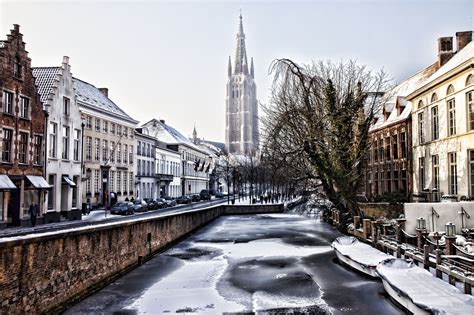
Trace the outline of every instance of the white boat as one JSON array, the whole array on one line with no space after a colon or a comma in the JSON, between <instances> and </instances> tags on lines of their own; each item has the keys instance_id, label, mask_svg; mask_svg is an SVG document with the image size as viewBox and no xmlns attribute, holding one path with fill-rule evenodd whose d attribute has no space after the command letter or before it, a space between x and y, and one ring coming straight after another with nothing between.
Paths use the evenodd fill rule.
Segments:
<instances>
[{"instance_id":1,"label":"white boat","mask_svg":"<svg viewBox=\"0 0 474 315\"><path fill-rule=\"evenodd\" d=\"M378 277L376 270L377 265L382 261L393 258L393 257L378 250L366 244L359 241L354 237L348 236L342 236L335 239L331 245L334 250L339 261L371 277Z\"/></svg>"},{"instance_id":2,"label":"white boat","mask_svg":"<svg viewBox=\"0 0 474 315\"><path fill-rule=\"evenodd\" d=\"M394 258L380 263L377 267L377 272L382 280L384 288L393 300L410 312L414 314L474 314L474 297L470 295L464 294L458 289L444 281L435 277L428 271L417 266L412 262L402 259L396 259Z\"/></svg>"}]
</instances>

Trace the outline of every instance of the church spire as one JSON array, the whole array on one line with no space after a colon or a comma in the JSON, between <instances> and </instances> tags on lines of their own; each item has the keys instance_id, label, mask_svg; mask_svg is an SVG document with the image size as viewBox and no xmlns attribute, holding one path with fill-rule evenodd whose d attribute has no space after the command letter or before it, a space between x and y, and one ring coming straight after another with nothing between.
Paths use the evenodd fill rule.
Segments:
<instances>
[{"instance_id":1,"label":"church spire","mask_svg":"<svg viewBox=\"0 0 474 315\"><path fill-rule=\"evenodd\" d=\"M251 58L250 73L252 78L254 78L254 66L253 57Z\"/></svg>"},{"instance_id":2,"label":"church spire","mask_svg":"<svg viewBox=\"0 0 474 315\"><path fill-rule=\"evenodd\" d=\"M243 29L242 15L240 13L239 18L239 30L237 34L237 43L235 60L234 73L235 74L243 73L244 71L244 63L246 66L247 62L247 59L245 43L245 35Z\"/></svg>"},{"instance_id":3,"label":"church spire","mask_svg":"<svg viewBox=\"0 0 474 315\"><path fill-rule=\"evenodd\" d=\"M193 134L193 143L196 144L197 144L198 140L197 139L197 132L195 124L194 123Z\"/></svg>"},{"instance_id":4,"label":"church spire","mask_svg":"<svg viewBox=\"0 0 474 315\"><path fill-rule=\"evenodd\" d=\"M231 58L229 55L228 64L228 76L230 77L232 74L232 69Z\"/></svg>"}]
</instances>

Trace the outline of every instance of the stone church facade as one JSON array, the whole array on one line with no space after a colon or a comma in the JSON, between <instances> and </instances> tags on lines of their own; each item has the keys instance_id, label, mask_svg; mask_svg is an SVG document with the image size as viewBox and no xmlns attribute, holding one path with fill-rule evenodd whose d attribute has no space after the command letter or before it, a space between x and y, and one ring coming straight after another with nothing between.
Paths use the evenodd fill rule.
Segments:
<instances>
[{"instance_id":1,"label":"stone church facade","mask_svg":"<svg viewBox=\"0 0 474 315\"><path fill-rule=\"evenodd\" d=\"M242 16L240 15L239 30L237 34L237 44L235 58L233 68L230 56L229 55L226 107L226 151L232 154L253 155L258 149L259 140L258 117L258 104L256 94L256 85L254 79L254 70L253 57L248 65L245 43L245 36L243 29Z\"/></svg>"}]
</instances>

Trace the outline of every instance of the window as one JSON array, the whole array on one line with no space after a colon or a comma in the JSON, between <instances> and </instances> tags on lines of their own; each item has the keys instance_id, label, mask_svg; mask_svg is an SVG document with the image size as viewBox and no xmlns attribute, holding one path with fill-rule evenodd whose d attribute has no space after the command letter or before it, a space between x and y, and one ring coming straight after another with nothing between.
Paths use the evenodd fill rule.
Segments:
<instances>
[{"instance_id":1,"label":"window","mask_svg":"<svg viewBox=\"0 0 474 315\"><path fill-rule=\"evenodd\" d=\"M110 155L109 157L111 162L115 162L115 142L111 141L110 150Z\"/></svg>"},{"instance_id":2,"label":"window","mask_svg":"<svg viewBox=\"0 0 474 315\"><path fill-rule=\"evenodd\" d=\"M79 161L80 143L81 132L79 129L75 129L74 132L74 140L73 157L74 161Z\"/></svg>"},{"instance_id":3,"label":"window","mask_svg":"<svg viewBox=\"0 0 474 315\"><path fill-rule=\"evenodd\" d=\"M53 121L50 125L50 151L49 156L53 158L56 158L57 156L57 131L58 133L57 123L53 123Z\"/></svg>"},{"instance_id":4,"label":"window","mask_svg":"<svg viewBox=\"0 0 474 315\"><path fill-rule=\"evenodd\" d=\"M121 163L121 145L119 142L117 145L117 163Z\"/></svg>"},{"instance_id":5,"label":"window","mask_svg":"<svg viewBox=\"0 0 474 315\"><path fill-rule=\"evenodd\" d=\"M108 133L108 123L107 121L103 121L103 131L104 133Z\"/></svg>"},{"instance_id":6,"label":"window","mask_svg":"<svg viewBox=\"0 0 474 315\"><path fill-rule=\"evenodd\" d=\"M98 170L94 170L94 191L97 195L99 193L100 179L100 171Z\"/></svg>"},{"instance_id":7,"label":"window","mask_svg":"<svg viewBox=\"0 0 474 315\"><path fill-rule=\"evenodd\" d=\"M63 114L66 115L70 115L70 99L66 97L63 97Z\"/></svg>"},{"instance_id":8,"label":"window","mask_svg":"<svg viewBox=\"0 0 474 315\"><path fill-rule=\"evenodd\" d=\"M134 149L132 145L130 145L129 154L129 161L132 166L133 162L133 158L134 160L133 153L134 155L133 151L134 153L133 149Z\"/></svg>"},{"instance_id":9,"label":"window","mask_svg":"<svg viewBox=\"0 0 474 315\"><path fill-rule=\"evenodd\" d=\"M141 160L139 159L137 159L137 171L138 175L141 175Z\"/></svg>"},{"instance_id":10,"label":"window","mask_svg":"<svg viewBox=\"0 0 474 315\"><path fill-rule=\"evenodd\" d=\"M108 156L108 142L107 140L103 140L102 143L102 160L103 162L107 162Z\"/></svg>"},{"instance_id":11,"label":"window","mask_svg":"<svg viewBox=\"0 0 474 315\"><path fill-rule=\"evenodd\" d=\"M14 61L13 68L13 76L17 78L21 78L22 76L22 68L20 60L21 59L17 56Z\"/></svg>"},{"instance_id":12,"label":"window","mask_svg":"<svg viewBox=\"0 0 474 315\"><path fill-rule=\"evenodd\" d=\"M140 156L141 154L140 155L141 145L141 141L138 141L137 150L137 155Z\"/></svg>"},{"instance_id":13,"label":"window","mask_svg":"<svg viewBox=\"0 0 474 315\"><path fill-rule=\"evenodd\" d=\"M112 135L115 135L115 124L113 123L111 123L111 131L110 131Z\"/></svg>"},{"instance_id":14,"label":"window","mask_svg":"<svg viewBox=\"0 0 474 315\"><path fill-rule=\"evenodd\" d=\"M390 145L391 147L390 142L390 137L386 137L385 139L386 155L386 161L390 161L391 157L390 150L391 152Z\"/></svg>"},{"instance_id":15,"label":"window","mask_svg":"<svg viewBox=\"0 0 474 315\"><path fill-rule=\"evenodd\" d=\"M48 209L53 209L54 207L54 195L55 191L54 189L50 189L52 190L48 191ZM51 185L49 186L54 186L55 184L55 176L54 174L50 174L48 178L48 183Z\"/></svg>"},{"instance_id":16,"label":"window","mask_svg":"<svg viewBox=\"0 0 474 315\"><path fill-rule=\"evenodd\" d=\"M468 154L469 154L469 165L470 183L470 196L473 197L474 197L474 150L470 150Z\"/></svg>"},{"instance_id":17,"label":"window","mask_svg":"<svg viewBox=\"0 0 474 315\"><path fill-rule=\"evenodd\" d=\"M469 74L466 80L466 86L474 84L474 75L470 74L470 76Z\"/></svg>"},{"instance_id":18,"label":"window","mask_svg":"<svg viewBox=\"0 0 474 315\"><path fill-rule=\"evenodd\" d=\"M133 172L130 172L129 177L129 190L130 194L133 194Z\"/></svg>"},{"instance_id":19,"label":"window","mask_svg":"<svg viewBox=\"0 0 474 315\"><path fill-rule=\"evenodd\" d=\"M435 106L431 108L431 126L432 130L431 131L432 140L436 140L439 139L439 125L438 108L439 107Z\"/></svg>"},{"instance_id":20,"label":"window","mask_svg":"<svg viewBox=\"0 0 474 315\"><path fill-rule=\"evenodd\" d=\"M467 116L468 120L468 130L474 130L474 91L469 91L471 92L466 93L467 112L468 112Z\"/></svg>"},{"instance_id":21,"label":"window","mask_svg":"<svg viewBox=\"0 0 474 315\"><path fill-rule=\"evenodd\" d=\"M37 165L40 165L42 161L41 156L42 138L42 136L40 135L35 135L34 138L33 158L33 163Z\"/></svg>"},{"instance_id":22,"label":"window","mask_svg":"<svg viewBox=\"0 0 474 315\"><path fill-rule=\"evenodd\" d=\"M117 125L117 136L120 136L122 133L122 127L119 125Z\"/></svg>"},{"instance_id":23,"label":"window","mask_svg":"<svg viewBox=\"0 0 474 315\"><path fill-rule=\"evenodd\" d=\"M123 135L126 139L128 136L128 129L129 128L125 127L123 129Z\"/></svg>"},{"instance_id":24,"label":"window","mask_svg":"<svg viewBox=\"0 0 474 315\"><path fill-rule=\"evenodd\" d=\"M452 84L448 86L447 91L447 95L449 95L455 92L454 86Z\"/></svg>"},{"instance_id":25,"label":"window","mask_svg":"<svg viewBox=\"0 0 474 315\"><path fill-rule=\"evenodd\" d=\"M115 171L110 171L109 180L109 190L110 192L114 192L115 190Z\"/></svg>"},{"instance_id":26,"label":"window","mask_svg":"<svg viewBox=\"0 0 474 315\"><path fill-rule=\"evenodd\" d=\"M125 170L123 173L123 190L121 191L125 192L127 191L128 185L128 180L127 173Z\"/></svg>"},{"instance_id":27,"label":"window","mask_svg":"<svg viewBox=\"0 0 474 315\"><path fill-rule=\"evenodd\" d=\"M392 145L393 149L392 151L393 159L398 159L398 137L397 135L393 135L392 138Z\"/></svg>"},{"instance_id":28,"label":"window","mask_svg":"<svg viewBox=\"0 0 474 315\"><path fill-rule=\"evenodd\" d=\"M19 140L19 148L18 155L19 163L26 164L27 162L28 141L28 133L22 132L20 132L19 135L20 135Z\"/></svg>"},{"instance_id":29,"label":"window","mask_svg":"<svg viewBox=\"0 0 474 315\"><path fill-rule=\"evenodd\" d=\"M62 145L62 159L69 159L69 142L70 130L68 126L63 126Z\"/></svg>"},{"instance_id":30,"label":"window","mask_svg":"<svg viewBox=\"0 0 474 315\"><path fill-rule=\"evenodd\" d=\"M422 100L421 99L418 103L418 109L422 108L424 105Z\"/></svg>"},{"instance_id":31,"label":"window","mask_svg":"<svg viewBox=\"0 0 474 315\"><path fill-rule=\"evenodd\" d=\"M456 154L457 153L453 152L448 154L448 160L449 166L448 170L449 186L449 194L453 195L457 195L457 188L458 190L457 183L457 159Z\"/></svg>"},{"instance_id":32,"label":"window","mask_svg":"<svg viewBox=\"0 0 474 315\"><path fill-rule=\"evenodd\" d=\"M448 135L450 136L456 134L456 118L455 105L455 101L456 100L452 99L448 101Z\"/></svg>"},{"instance_id":33,"label":"window","mask_svg":"<svg viewBox=\"0 0 474 315\"><path fill-rule=\"evenodd\" d=\"M95 149L94 153L95 151L94 160L96 161L100 161L100 139L96 138L95 141Z\"/></svg>"},{"instance_id":34,"label":"window","mask_svg":"<svg viewBox=\"0 0 474 315\"><path fill-rule=\"evenodd\" d=\"M439 191L440 187L439 176L439 159L438 155L433 155L432 158L432 168L433 178L432 189L438 191Z\"/></svg>"},{"instance_id":35,"label":"window","mask_svg":"<svg viewBox=\"0 0 474 315\"><path fill-rule=\"evenodd\" d=\"M79 176L73 176L73 181L76 185L76 187L73 187L72 192L72 206L73 208L77 208L78 194Z\"/></svg>"},{"instance_id":36,"label":"window","mask_svg":"<svg viewBox=\"0 0 474 315\"><path fill-rule=\"evenodd\" d=\"M377 144L377 140L373 141L372 147L373 151L373 158L374 162L377 162L378 160L377 149L378 151Z\"/></svg>"},{"instance_id":37,"label":"window","mask_svg":"<svg viewBox=\"0 0 474 315\"><path fill-rule=\"evenodd\" d=\"M438 97L436 93L433 93L431 97L431 103L436 102L438 99Z\"/></svg>"},{"instance_id":38,"label":"window","mask_svg":"<svg viewBox=\"0 0 474 315\"><path fill-rule=\"evenodd\" d=\"M128 148L127 144L124 144L123 147L123 163L126 164L128 163Z\"/></svg>"},{"instance_id":39,"label":"window","mask_svg":"<svg viewBox=\"0 0 474 315\"><path fill-rule=\"evenodd\" d=\"M403 132L400 134L401 150L401 156L404 160L407 156L407 152L406 139L406 134L407 133Z\"/></svg>"},{"instance_id":40,"label":"window","mask_svg":"<svg viewBox=\"0 0 474 315\"><path fill-rule=\"evenodd\" d=\"M151 155L151 145L149 144L147 144L147 157L150 157Z\"/></svg>"},{"instance_id":41,"label":"window","mask_svg":"<svg viewBox=\"0 0 474 315\"><path fill-rule=\"evenodd\" d=\"M92 139L91 137L87 137L86 142L86 160L91 160L92 158Z\"/></svg>"},{"instance_id":42,"label":"window","mask_svg":"<svg viewBox=\"0 0 474 315\"><path fill-rule=\"evenodd\" d=\"M14 94L10 92L6 91L4 91L3 94L3 103L4 111L5 113L13 115L13 108Z\"/></svg>"},{"instance_id":43,"label":"window","mask_svg":"<svg viewBox=\"0 0 474 315\"><path fill-rule=\"evenodd\" d=\"M91 194L91 178L88 176L86 179L86 194L89 195Z\"/></svg>"},{"instance_id":44,"label":"window","mask_svg":"<svg viewBox=\"0 0 474 315\"><path fill-rule=\"evenodd\" d=\"M12 146L13 131L9 129L3 129L2 157L2 161L5 162L11 162Z\"/></svg>"},{"instance_id":45,"label":"window","mask_svg":"<svg viewBox=\"0 0 474 315\"><path fill-rule=\"evenodd\" d=\"M425 159L424 157L420 157L419 160L419 191L423 191L425 188Z\"/></svg>"},{"instance_id":46,"label":"window","mask_svg":"<svg viewBox=\"0 0 474 315\"><path fill-rule=\"evenodd\" d=\"M86 128L88 129L92 129L92 117L88 116L86 118Z\"/></svg>"},{"instance_id":47,"label":"window","mask_svg":"<svg viewBox=\"0 0 474 315\"><path fill-rule=\"evenodd\" d=\"M101 123L100 119L96 118L95 121L95 130L96 132L100 132L101 128Z\"/></svg>"},{"instance_id":48,"label":"window","mask_svg":"<svg viewBox=\"0 0 474 315\"><path fill-rule=\"evenodd\" d=\"M122 173L121 171L117 171L117 188L118 192L120 192L122 187L121 184L122 186L122 180L121 182L122 177Z\"/></svg>"},{"instance_id":49,"label":"window","mask_svg":"<svg viewBox=\"0 0 474 315\"><path fill-rule=\"evenodd\" d=\"M418 114L418 134L419 144L423 144L425 140L424 135L424 114L425 113L421 112L419 113Z\"/></svg>"},{"instance_id":50,"label":"window","mask_svg":"<svg viewBox=\"0 0 474 315\"><path fill-rule=\"evenodd\" d=\"M27 119L29 119L30 115L29 114L29 99L25 97L20 97L20 118Z\"/></svg>"},{"instance_id":51,"label":"window","mask_svg":"<svg viewBox=\"0 0 474 315\"><path fill-rule=\"evenodd\" d=\"M144 143L142 143L141 150L141 154L142 156L146 156L146 144Z\"/></svg>"}]
</instances>

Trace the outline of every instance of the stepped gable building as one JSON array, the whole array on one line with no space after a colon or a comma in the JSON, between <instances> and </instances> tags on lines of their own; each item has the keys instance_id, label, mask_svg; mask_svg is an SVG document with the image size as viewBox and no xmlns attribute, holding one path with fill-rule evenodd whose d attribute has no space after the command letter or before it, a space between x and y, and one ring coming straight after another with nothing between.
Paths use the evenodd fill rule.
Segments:
<instances>
[{"instance_id":1,"label":"stepped gable building","mask_svg":"<svg viewBox=\"0 0 474 315\"><path fill-rule=\"evenodd\" d=\"M413 191L418 195L423 195L429 200L436 201L440 199L458 200L473 199L474 195L474 42L472 42L472 31L456 33L456 50L454 50L452 37L443 37L438 40L438 63L439 69L434 73L420 86L406 97L413 105L412 115L413 137L413 170L414 180Z\"/></svg>"},{"instance_id":2,"label":"stepped gable building","mask_svg":"<svg viewBox=\"0 0 474 315\"><path fill-rule=\"evenodd\" d=\"M98 88L91 84L77 78L73 78L76 100L80 110L82 119L85 123L83 145L84 162L83 175L83 201L95 205L109 205L114 202L129 199L135 195L134 168L134 149L135 143L134 132L138 122L132 118L108 97L108 88Z\"/></svg>"},{"instance_id":3,"label":"stepped gable building","mask_svg":"<svg viewBox=\"0 0 474 315\"><path fill-rule=\"evenodd\" d=\"M43 219L44 200L46 196L46 192L50 187L43 177L45 166L44 150L45 114L31 69L31 61L25 48L19 25L15 24L13 29L7 36L7 40L0 41L0 139L0 150L1 154L0 167L0 227L24 225L29 225L29 207L33 202L39 205L38 223L42 223Z\"/></svg>"},{"instance_id":4,"label":"stepped gable building","mask_svg":"<svg viewBox=\"0 0 474 315\"><path fill-rule=\"evenodd\" d=\"M83 125L80 112L76 100L69 58L65 56L60 67L33 67L33 72L43 105L48 115L46 127L47 131L46 143L47 149L46 179L53 188L48 192L47 205L45 215L45 223L55 222L59 221L61 215L66 219L72 220L81 219L81 174Z\"/></svg>"},{"instance_id":5,"label":"stepped gable building","mask_svg":"<svg viewBox=\"0 0 474 315\"><path fill-rule=\"evenodd\" d=\"M239 30L237 34L237 45L233 69L230 55L228 63L228 74L226 104L226 133L225 142L227 151L232 154L254 154L258 150L259 142L258 113L258 105L256 91L256 85L254 79L254 66L252 57L250 65L248 63L245 42L245 35L243 30L242 15L239 16Z\"/></svg>"}]
</instances>

